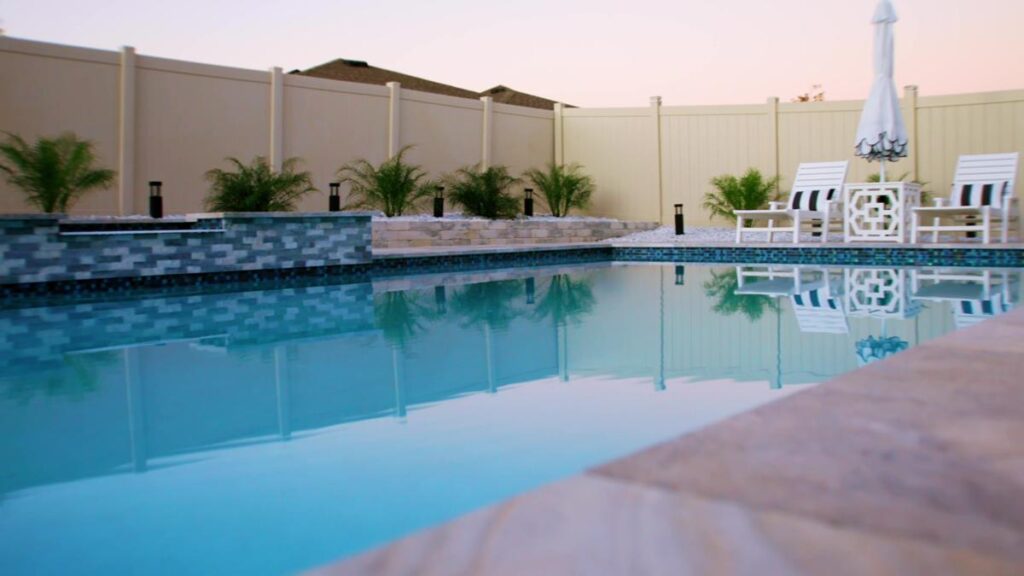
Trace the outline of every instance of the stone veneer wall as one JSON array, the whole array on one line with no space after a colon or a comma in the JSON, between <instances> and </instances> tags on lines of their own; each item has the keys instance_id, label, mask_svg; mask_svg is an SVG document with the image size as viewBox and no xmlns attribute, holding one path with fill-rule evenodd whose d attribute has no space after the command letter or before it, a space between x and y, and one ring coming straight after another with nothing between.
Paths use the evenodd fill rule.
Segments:
<instances>
[{"instance_id":1,"label":"stone veneer wall","mask_svg":"<svg viewBox=\"0 0 1024 576\"><path fill-rule=\"evenodd\" d=\"M653 222L632 222L613 220L583 219L559 220L547 218L541 219L492 220L476 219L436 219L432 220L378 219L373 220L373 248L396 248L481 245L534 244L593 242L622 236L636 232L651 230L659 226Z\"/></svg>"},{"instance_id":2,"label":"stone veneer wall","mask_svg":"<svg viewBox=\"0 0 1024 576\"><path fill-rule=\"evenodd\" d=\"M170 231L61 232L60 222L79 224L98 221L66 220L61 215L34 215L0 216L0 284L11 284L149 276L214 273L327 266L370 262L370 214L352 213L227 213L189 216L185 221L193 223L191 229Z\"/></svg>"}]
</instances>

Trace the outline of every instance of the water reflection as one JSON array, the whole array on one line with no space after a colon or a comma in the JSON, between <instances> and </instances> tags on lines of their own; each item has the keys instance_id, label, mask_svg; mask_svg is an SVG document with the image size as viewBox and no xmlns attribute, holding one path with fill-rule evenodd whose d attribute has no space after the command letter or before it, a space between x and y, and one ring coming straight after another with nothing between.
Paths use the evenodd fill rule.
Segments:
<instances>
[{"instance_id":1,"label":"water reflection","mask_svg":"<svg viewBox=\"0 0 1024 576\"><path fill-rule=\"evenodd\" d=\"M160 297L0 310L0 457L7 465L0 477L0 524L13 516L9 501L26 508L12 532L21 534L41 510L90 510L90 504L31 506L37 496L103 485L110 489L89 501L116 506L122 488L182 496L165 507L137 500L158 527L179 508L198 515L195 494L210 494L203 513L212 534L240 530L236 515L209 502L236 501L231 489L252 491L246 510L281 509L258 528L301 543L266 542L265 550L299 550L322 534L325 559L395 537L393 522L408 519L406 530L427 524L603 460L756 405L950 331L1008 311L1020 300L1020 270L1000 270L726 266L603 265L385 280L374 283ZM345 513L350 515L343 550L331 535ZM309 566L261 563L263 572L288 572ZM76 536L40 539L72 546ZM197 529L182 519L174 533ZM322 524L306 520L322 512Z\"/></svg>"}]
</instances>

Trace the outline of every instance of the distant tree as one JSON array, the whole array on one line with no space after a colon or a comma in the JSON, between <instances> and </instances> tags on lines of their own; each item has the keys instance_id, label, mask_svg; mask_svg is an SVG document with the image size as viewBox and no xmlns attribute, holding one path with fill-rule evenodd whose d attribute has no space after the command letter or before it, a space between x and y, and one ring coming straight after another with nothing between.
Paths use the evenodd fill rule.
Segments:
<instances>
[{"instance_id":1,"label":"distant tree","mask_svg":"<svg viewBox=\"0 0 1024 576\"><path fill-rule=\"evenodd\" d=\"M804 93L796 96L789 101L794 103L815 102L821 102L825 101L825 94L821 84L816 84L811 87L810 91Z\"/></svg>"}]
</instances>

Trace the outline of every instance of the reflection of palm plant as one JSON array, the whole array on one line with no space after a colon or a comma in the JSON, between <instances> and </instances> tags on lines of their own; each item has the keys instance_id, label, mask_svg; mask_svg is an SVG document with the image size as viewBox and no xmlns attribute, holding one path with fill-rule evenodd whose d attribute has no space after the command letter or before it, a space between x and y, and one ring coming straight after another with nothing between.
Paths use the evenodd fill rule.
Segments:
<instances>
[{"instance_id":1,"label":"reflection of palm plant","mask_svg":"<svg viewBox=\"0 0 1024 576\"><path fill-rule=\"evenodd\" d=\"M380 208L388 217L398 216L415 207L416 203L432 193L431 183L425 180L426 174L420 166L404 163L403 156L412 146L405 146L393 157L376 166L364 159L348 164L338 170L338 176L342 182L349 182L354 200L350 207Z\"/></svg>"},{"instance_id":2,"label":"reflection of palm plant","mask_svg":"<svg viewBox=\"0 0 1024 576\"><path fill-rule=\"evenodd\" d=\"M732 221L736 221L735 210L752 210L764 208L777 197L777 191L778 177L765 179L758 170L751 168L739 178L731 175L724 175L713 178L710 183L715 187L715 191L707 193L704 198L703 207L710 211L712 218L718 217Z\"/></svg>"},{"instance_id":3,"label":"reflection of palm plant","mask_svg":"<svg viewBox=\"0 0 1024 576\"><path fill-rule=\"evenodd\" d=\"M79 196L91 190L109 187L116 174L111 170L94 167L95 156L90 142L80 140L72 133L66 133L54 138L40 138L30 145L17 135L9 134L7 141L0 145L0 154L6 162L0 165L0 172L6 173L8 182L25 193L29 202L47 213L64 212Z\"/></svg>"},{"instance_id":4,"label":"reflection of palm plant","mask_svg":"<svg viewBox=\"0 0 1024 576\"><path fill-rule=\"evenodd\" d=\"M585 316L591 312L595 303L589 279L583 279L575 280L567 274L561 274L551 277L547 290L535 310L535 315L541 317L551 317L558 326L569 322L578 322Z\"/></svg>"},{"instance_id":5,"label":"reflection of palm plant","mask_svg":"<svg viewBox=\"0 0 1024 576\"><path fill-rule=\"evenodd\" d=\"M518 202L509 192L509 188L520 180L510 175L506 167L496 166L483 169L476 167L459 169L454 175L447 178L450 199L461 206L470 214L492 219L499 218L514 218L518 211Z\"/></svg>"},{"instance_id":6,"label":"reflection of palm plant","mask_svg":"<svg viewBox=\"0 0 1024 576\"><path fill-rule=\"evenodd\" d=\"M396 348L404 349L410 340L423 330L422 319L431 315L426 307L421 304L416 293L409 291L398 291L384 293L374 299L375 326L382 331L385 338Z\"/></svg>"},{"instance_id":7,"label":"reflection of palm plant","mask_svg":"<svg viewBox=\"0 0 1024 576\"><path fill-rule=\"evenodd\" d=\"M64 366L59 372L15 378L7 381L6 397L24 404L40 393L48 397L65 396L77 401L98 389L101 379L99 370L112 364L117 359L117 353L109 351L91 353L87 355L79 354L67 355L63 357Z\"/></svg>"},{"instance_id":8,"label":"reflection of palm plant","mask_svg":"<svg viewBox=\"0 0 1024 576\"><path fill-rule=\"evenodd\" d=\"M299 158L291 158L284 161L280 171L275 171L264 157L257 157L248 165L233 157L226 160L233 165L236 171L213 169L206 173L206 178L211 182L211 190L205 202L210 210L221 212L272 212L293 210L297 201L303 196L316 190L313 185L310 172L296 172Z\"/></svg>"},{"instance_id":9,"label":"reflection of palm plant","mask_svg":"<svg viewBox=\"0 0 1024 576\"><path fill-rule=\"evenodd\" d=\"M576 163L567 165L549 164L545 171L534 169L528 170L524 175L538 187L551 212L552 216L563 217L567 215L572 208L584 209L589 201L594 189L593 181L590 177L582 173L582 167Z\"/></svg>"},{"instance_id":10,"label":"reflection of palm plant","mask_svg":"<svg viewBox=\"0 0 1024 576\"><path fill-rule=\"evenodd\" d=\"M521 282L517 280L508 280L465 285L453 295L451 306L455 313L464 319L466 326L477 326L481 325L493 328L504 328L518 315L513 302L522 294L523 287Z\"/></svg>"},{"instance_id":11,"label":"reflection of palm plant","mask_svg":"<svg viewBox=\"0 0 1024 576\"><path fill-rule=\"evenodd\" d=\"M711 272L712 278L703 284L706 296L718 299L712 309L717 313L724 316L728 316L738 313L742 314L752 321L757 321L763 315L766 310L776 311L780 308L776 300L764 295L745 295L736 293L739 286L738 278L735 270L730 270L722 273Z\"/></svg>"}]
</instances>

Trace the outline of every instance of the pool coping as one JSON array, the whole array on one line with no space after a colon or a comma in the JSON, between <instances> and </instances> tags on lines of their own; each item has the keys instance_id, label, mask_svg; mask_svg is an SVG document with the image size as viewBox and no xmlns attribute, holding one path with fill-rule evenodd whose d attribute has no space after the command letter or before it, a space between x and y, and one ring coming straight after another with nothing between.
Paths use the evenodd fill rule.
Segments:
<instances>
[{"instance_id":1,"label":"pool coping","mask_svg":"<svg viewBox=\"0 0 1024 576\"><path fill-rule=\"evenodd\" d=\"M397 541L383 547L313 571L317 575L465 574L820 573L1020 573L1024 566L1024 446L1014 438L1024 431L1024 389L1018 376L1024 369L1024 308L947 335L793 395Z\"/></svg>"}]
</instances>

